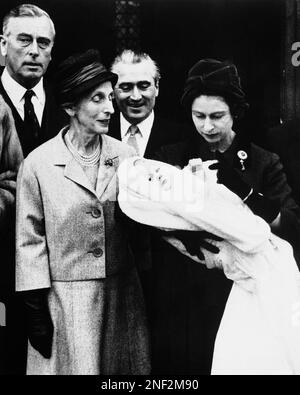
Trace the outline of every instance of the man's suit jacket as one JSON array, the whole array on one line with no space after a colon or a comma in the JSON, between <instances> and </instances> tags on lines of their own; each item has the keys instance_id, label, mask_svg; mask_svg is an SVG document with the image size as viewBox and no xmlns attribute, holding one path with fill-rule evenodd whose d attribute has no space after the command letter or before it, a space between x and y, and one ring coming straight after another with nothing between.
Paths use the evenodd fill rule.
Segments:
<instances>
[{"instance_id":1,"label":"man's suit jacket","mask_svg":"<svg viewBox=\"0 0 300 395\"><path fill-rule=\"evenodd\" d=\"M136 224L133 231L134 237L133 235L132 246L136 260L136 264L138 269L144 291L146 306L150 320L151 320L152 278L152 265L153 259L152 254L151 241L149 229L144 225ZM154 157L155 152L165 145L174 143L183 139L184 137L185 129L182 125L161 117L155 113L154 121L144 155L145 158L150 159ZM111 120L109 128L109 135L121 141L120 114L117 110Z\"/></svg>"},{"instance_id":2,"label":"man's suit jacket","mask_svg":"<svg viewBox=\"0 0 300 395\"><path fill-rule=\"evenodd\" d=\"M185 130L183 126L179 124L158 116L155 113L154 121L146 148L144 158L151 159L156 151L161 147L168 144L174 143L184 138L184 132ZM117 113L112 117L110 124L109 131L109 135L121 141L120 115L121 114Z\"/></svg>"},{"instance_id":3,"label":"man's suit jacket","mask_svg":"<svg viewBox=\"0 0 300 395\"><path fill-rule=\"evenodd\" d=\"M66 125L68 121L67 115L65 113L56 103L51 85L46 81L44 79L44 87L46 96L46 100L42 119L42 123L39 137L36 142L36 146L30 149L27 145L25 137L25 133L24 122L13 104L4 88L0 78L0 93L4 99L11 109L14 119L17 132L20 140L24 155L25 158L30 151L48 140L56 135L62 127Z\"/></svg>"},{"instance_id":4,"label":"man's suit jacket","mask_svg":"<svg viewBox=\"0 0 300 395\"><path fill-rule=\"evenodd\" d=\"M292 189L294 197L298 205L300 205L300 119L296 119L273 128L268 132L267 139L267 147L269 150L278 154L283 165L287 178L289 184Z\"/></svg>"}]
</instances>

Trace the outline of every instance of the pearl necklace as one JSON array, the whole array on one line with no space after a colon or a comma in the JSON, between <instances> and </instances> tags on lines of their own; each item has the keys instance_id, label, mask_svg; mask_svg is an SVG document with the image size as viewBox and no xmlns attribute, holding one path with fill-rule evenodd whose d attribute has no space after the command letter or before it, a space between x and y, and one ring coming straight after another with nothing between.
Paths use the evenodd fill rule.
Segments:
<instances>
[{"instance_id":1,"label":"pearl necklace","mask_svg":"<svg viewBox=\"0 0 300 395\"><path fill-rule=\"evenodd\" d=\"M99 162L101 153L100 148L100 142L98 145L95 151L90 155L84 155L77 151L77 150L72 143L70 139L69 133L65 134L65 139L67 146L73 155L74 157L81 165L90 167L94 166Z\"/></svg>"}]
</instances>

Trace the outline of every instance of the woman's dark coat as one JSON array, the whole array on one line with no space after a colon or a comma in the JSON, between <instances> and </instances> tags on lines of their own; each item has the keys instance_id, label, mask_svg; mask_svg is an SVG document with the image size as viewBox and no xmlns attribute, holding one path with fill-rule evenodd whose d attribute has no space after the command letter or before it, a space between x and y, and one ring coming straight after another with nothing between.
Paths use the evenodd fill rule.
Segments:
<instances>
[{"instance_id":1,"label":"woman's dark coat","mask_svg":"<svg viewBox=\"0 0 300 395\"><path fill-rule=\"evenodd\" d=\"M152 308L152 331L153 373L172 374L209 374L211 365L215 338L232 284L219 269L208 270L205 265L198 264L178 252L160 238L159 233L154 232L153 241L153 285ZM258 191L269 197L278 198L281 204L281 227L277 234L294 245L299 244L300 236L300 210L291 196L291 190L287 183L281 164L277 155L269 152L255 145L244 139L236 137L232 145L225 153L225 157L239 172L244 180L250 184ZM206 143L199 135L188 141L164 147L157 153L155 158L173 165L186 166L191 158L200 158L204 160L214 159L214 154L209 151ZM246 151L248 158L244 161L245 171L241 170L242 166L237 155L238 150Z\"/></svg>"}]
</instances>

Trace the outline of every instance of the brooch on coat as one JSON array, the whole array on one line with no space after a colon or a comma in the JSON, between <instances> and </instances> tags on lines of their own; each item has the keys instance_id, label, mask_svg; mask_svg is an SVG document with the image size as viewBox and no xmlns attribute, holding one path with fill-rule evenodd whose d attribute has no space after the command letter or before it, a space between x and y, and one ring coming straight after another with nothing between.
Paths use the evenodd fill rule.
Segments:
<instances>
[{"instance_id":1,"label":"brooch on coat","mask_svg":"<svg viewBox=\"0 0 300 395\"><path fill-rule=\"evenodd\" d=\"M244 171L245 169L244 161L245 162L247 160L248 156L246 152L242 150L239 150L237 153L237 155L239 159L239 161L241 165L241 170Z\"/></svg>"},{"instance_id":2,"label":"brooch on coat","mask_svg":"<svg viewBox=\"0 0 300 395\"><path fill-rule=\"evenodd\" d=\"M106 166L110 166L110 167L114 165L115 163L116 161L117 163L118 156L111 158L109 158L105 159L104 164Z\"/></svg>"}]
</instances>

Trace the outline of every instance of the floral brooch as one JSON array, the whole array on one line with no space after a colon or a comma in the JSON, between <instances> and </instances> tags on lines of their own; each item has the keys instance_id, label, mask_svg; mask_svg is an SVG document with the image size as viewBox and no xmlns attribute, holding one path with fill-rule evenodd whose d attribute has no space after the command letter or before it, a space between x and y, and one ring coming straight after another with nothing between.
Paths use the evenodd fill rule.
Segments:
<instances>
[{"instance_id":1,"label":"floral brooch","mask_svg":"<svg viewBox=\"0 0 300 395\"><path fill-rule=\"evenodd\" d=\"M239 150L237 153L237 155L239 159L239 161L241 165L241 170L244 171L245 169L245 167L244 163L247 159L248 158L248 154L244 151L243 150Z\"/></svg>"},{"instance_id":2,"label":"floral brooch","mask_svg":"<svg viewBox=\"0 0 300 395\"><path fill-rule=\"evenodd\" d=\"M109 158L105 159L104 164L106 166L110 166L110 167L114 165L116 161L117 158L118 160L118 156L111 158Z\"/></svg>"}]
</instances>

